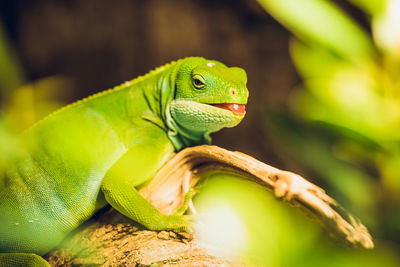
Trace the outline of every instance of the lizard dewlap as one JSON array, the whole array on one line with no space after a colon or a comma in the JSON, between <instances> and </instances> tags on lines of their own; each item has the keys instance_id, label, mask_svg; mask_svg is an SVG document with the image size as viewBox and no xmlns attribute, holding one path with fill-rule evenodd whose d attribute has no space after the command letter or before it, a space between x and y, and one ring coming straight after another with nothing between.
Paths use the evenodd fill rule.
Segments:
<instances>
[{"instance_id":1,"label":"lizard dewlap","mask_svg":"<svg viewBox=\"0 0 400 267\"><path fill-rule=\"evenodd\" d=\"M24 266L30 264L37 266L48 266L47 262L40 257L60 243L69 233L91 217L97 210L109 204L124 215L153 230L191 231L190 220L184 214L163 215L137 192L135 188L150 180L171 155L184 147L210 143L210 134L223 128L236 126L244 117L248 93L246 85L247 79L245 71L237 67L228 67L220 62L199 57L189 57L160 67L143 76L65 107L37 123L20 137L20 153L15 156L5 172L0 174L0 252L0 266Z\"/></svg>"}]
</instances>

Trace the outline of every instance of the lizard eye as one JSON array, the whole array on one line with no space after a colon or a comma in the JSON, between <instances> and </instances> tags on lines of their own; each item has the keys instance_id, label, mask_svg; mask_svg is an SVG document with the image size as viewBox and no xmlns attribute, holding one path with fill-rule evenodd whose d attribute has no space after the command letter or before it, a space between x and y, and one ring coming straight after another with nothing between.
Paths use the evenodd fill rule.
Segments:
<instances>
[{"instance_id":1,"label":"lizard eye","mask_svg":"<svg viewBox=\"0 0 400 267\"><path fill-rule=\"evenodd\" d=\"M193 83L196 88L201 88L205 85L202 78L198 76L194 76L196 77L193 77Z\"/></svg>"}]
</instances>

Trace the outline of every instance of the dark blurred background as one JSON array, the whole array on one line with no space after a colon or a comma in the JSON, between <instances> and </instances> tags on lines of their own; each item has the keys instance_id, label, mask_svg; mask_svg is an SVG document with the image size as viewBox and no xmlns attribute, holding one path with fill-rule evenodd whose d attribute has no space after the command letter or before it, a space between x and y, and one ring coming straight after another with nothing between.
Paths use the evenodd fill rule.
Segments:
<instances>
[{"instance_id":1,"label":"dark blurred background","mask_svg":"<svg viewBox=\"0 0 400 267\"><path fill-rule=\"evenodd\" d=\"M188 56L200 56L221 61L230 66L239 66L247 70L250 95L246 118L238 127L224 130L213 135L214 143L223 147L240 150L265 161L277 164L261 130L261 112L267 109L269 105L282 105L290 91L299 81L290 59L288 51L288 32L266 13L256 1L138 1L124 0L115 2L103 0L65 1L2 1L1 11L4 24L21 61L27 82L54 75L62 75L71 79L73 86L67 102L74 101L94 93L114 86L131 79L167 62Z\"/></svg>"}]
</instances>

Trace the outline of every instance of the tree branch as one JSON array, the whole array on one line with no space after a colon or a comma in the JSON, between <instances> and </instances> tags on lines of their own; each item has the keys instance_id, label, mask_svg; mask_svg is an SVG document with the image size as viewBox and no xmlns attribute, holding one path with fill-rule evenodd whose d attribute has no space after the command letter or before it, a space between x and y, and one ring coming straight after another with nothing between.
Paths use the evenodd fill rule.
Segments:
<instances>
[{"instance_id":1,"label":"tree branch","mask_svg":"<svg viewBox=\"0 0 400 267\"><path fill-rule=\"evenodd\" d=\"M373 248L373 241L367 229L361 222L346 211L333 199L326 194L324 190L296 174L287 171L283 171L268 165L240 152L232 152L216 146L208 146L204 145L184 149L169 160L148 185L140 190L141 194L162 212L167 214L172 212L182 204L185 193L182 188L187 187L186 182L192 188L206 173L223 171L239 174L244 178L254 181L273 191L276 197L280 198L305 211L316 219L336 238L356 247Z\"/></svg>"},{"instance_id":2,"label":"tree branch","mask_svg":"<svg viewBox=\"0 0 400 267\"><path fill-rule=\"evenodd\" d=\"M331 236L352 246L356 247L373 248L373 241L366 227L344 209L322 189L296 174L278 169L263 163L243 153L229 151L216 146L204 146L187 148L172 156L169 160L158 172L149 184L140 189L140 193L158 209L165 214L169 214L182 205L187 190L194 187L204 178L213 173L231 173L258 183L272 191L275 196L301 209L319 221ZM75 264L100 264L125 266L134 265L143 266L155 263L173 263L186 264L193 263L207 265L229 263L229 259L221 259L207 254L205 250L198 246L195 240L191 242L183 236L170 232L162 232L158 234L144 229L137 225L132 226L132 222L116 212L112 211L103 215L88 226L70 238L62 245L62 249L50 253L47 258L55 266Z\"/></svg>"}]
</instances>

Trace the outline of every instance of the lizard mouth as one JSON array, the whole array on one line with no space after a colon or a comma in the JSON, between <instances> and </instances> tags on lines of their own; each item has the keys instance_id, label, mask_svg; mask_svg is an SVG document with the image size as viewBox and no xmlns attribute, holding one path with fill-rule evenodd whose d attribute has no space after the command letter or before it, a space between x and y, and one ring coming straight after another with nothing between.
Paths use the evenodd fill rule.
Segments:
<instances>
[{"instance_id":1,"label":"lizard mouth","mask_svg":"<svg viewBox=\"0 0 400 267\"><path fill-rule=\"evenodd\" d=\"M235 114L241 115L241 114L245 113L245 104L229 103L211 103L213 104L208 104L219 108L228 110Z\"/></svg>"}]
</instances>

